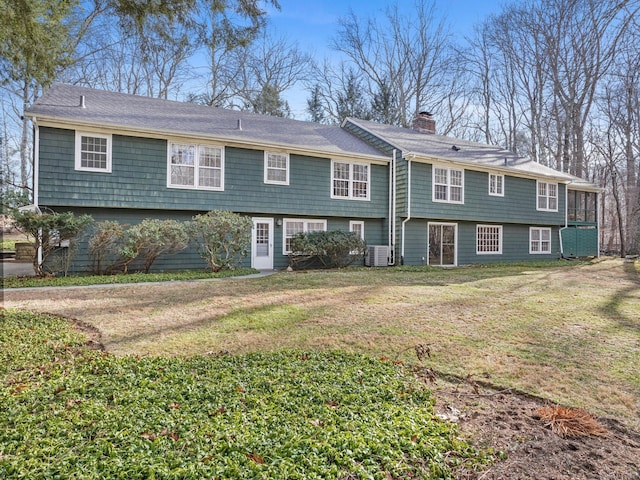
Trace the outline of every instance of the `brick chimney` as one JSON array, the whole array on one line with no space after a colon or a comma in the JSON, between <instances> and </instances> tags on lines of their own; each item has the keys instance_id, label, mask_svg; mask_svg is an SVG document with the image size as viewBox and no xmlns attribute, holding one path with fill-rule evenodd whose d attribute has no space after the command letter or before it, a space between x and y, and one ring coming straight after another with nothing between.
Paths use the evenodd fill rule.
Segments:
<instances>
[{"instance_id":1,"label":"brick chimney","mask_svg":"<svg viewBox=\"0 0 640 480\"><path fill-rule=\"evenodd\" d=\"M433 118L431 113L423 111L418 113L418 115L414 118L413 123L413 129L418 132L426 134L435 134L435 121Z\"/></svg>"}]
</instances>

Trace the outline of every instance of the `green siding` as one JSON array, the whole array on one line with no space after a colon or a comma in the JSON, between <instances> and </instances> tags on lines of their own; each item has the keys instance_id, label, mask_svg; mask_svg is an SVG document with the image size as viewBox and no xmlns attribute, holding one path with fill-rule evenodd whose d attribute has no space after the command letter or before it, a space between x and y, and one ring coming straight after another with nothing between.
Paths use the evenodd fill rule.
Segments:
<instances>
[{"instance_id":1,"label":"green siding","mask_svg":"<svg viewBox=\"0 0 640 480\"><path fill-rule=\"evenodd\" d=\"M86 214L91 215L95 222L107 220L114 220L125 225L131 225L139 223L146 218L172 219L183 222L191 220L194 215L202 212L184 211L170 211L122 209L88 208L61 208L56 211L73 211L76 215ZM330 218L318 216L313 218L327 219L327 230L339 230L348 231L350 220L359 220L365 222L365 239L367 243L372 245L385 244L387 236L385 221L380 219L354 218ZM152 268L154 272L196 269L207 269L206 263L199 255L192 244L187 250L171 256L163 256L157 259ZM87 272L91 270L91 260L88 254L87 245L91 232L90 228L82 237L73 256L69 273ZM283 240L283 227L274 225L274 269L285 269L288 265L288 256L282 254ZM129 267L129 271L134 272L141 269L141 261L136 261ZM241 267L251 267L251 254L243 260ZM256 212L247 214L251 217L264 215ZM299 216L295 218L306 218Z\"/></svg>"},{"instance_id":2,"label":"green siding","mask_svg":"<svg viewBox=\"0 0 640 480\"><path fill-rule=\"evenodd\" d=\"M413 219L405 224L405 251L403 263L407 265L425 265L427 260L427 231L429 222L444 223L457 223L457 265L530 260L539 260L556 259L560 257L559 231L557 227L552 228L551 254L529 254L529 225L503 224L503 254L481 255L476 254L476 227L479 222L445 222L435 219L430 220L424 219Z\"/></svg>"},{"instance_id":3,"label":"green siding","mask_svg":"<svg viewBox=\"0 0 640 480\"><path fill-rule=\"evenodd\" d=\"M505 193L503 197L488 195L488 173L464 170L464 204L451 204L432 201L432 165L428 164L413 162L411 184L411 217L417 217L447 220L514 223L548 225L563 225L565 216L562 208L565 204L565 185L558 185L558 212L536 211L536 181L532 179L505 176Z\"/></svg>"},{"instance_id":4,"label":"green siding","mask_svg":"<svg viewBox=\"0 0 640 480\"><path fill-rule=\"evenodd\" d=\"M563 251L564 256L569 258L578 257L587 257L598 256L598 229L594 226L570 226L570 227L562 229L561 233L562 237Z\"/></svg>"},{"instance_id":5,"label":"green siding","mask_svg":"<svg viewBox=\"0 0 640 480\"><path fill-rule=\"evenodd\" d=\"M264 151L225 147L225 172L224 191L214 191L174 188L167 188L167 141L161 140L113 135L112 173L83 172L74 170L74 131L41 127L40 134L39 204L51 206L125 208L202 211L222 209L245 213L256 212L264 214L343 216L369 218L386 218L388 209L388 167L384 165L371 165L370 201L331 199L331 161L327 158L316 158L297 155L290 155L290 185L264 185Z\"/></svg>"}]
</instances>

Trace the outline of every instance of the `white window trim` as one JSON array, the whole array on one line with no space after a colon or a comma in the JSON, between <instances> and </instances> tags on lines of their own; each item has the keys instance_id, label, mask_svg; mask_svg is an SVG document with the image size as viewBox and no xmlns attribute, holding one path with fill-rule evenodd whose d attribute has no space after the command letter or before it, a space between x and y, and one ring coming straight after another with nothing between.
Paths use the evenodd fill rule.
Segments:
<instances>
[{"instance_id":1,"label":"white window trim","mask_svg":"<svg viewBox=\"0 0 640 480\"><path fill-rule=\"evenodd\" d=\"M332 160L331 163L330 197L333 199L349 200L366 201L370 201L371 189L371 164L363 162L354 162L348 161ZM348 196L339 196L334 194L334 167L335 163L349 164L349 171L348 188L349 192ZM353 196L353 165L358 165L367 166L367 178L366 182L367 186L367 193L366 197L357 197Z\"/></svg>"},{"instance_id":2,"label":"white window trim","mask_svg":"<svg viewBox=\"0 0 640 480\"><path fill-rule=\"evenodd\" d=\"M75 131L75 170L80 171L107 173L112 173L112 134L106 134L91 132ZM81 145L83 136L87 137L102 138L107 140L107 164L106 168L95 168L83 167L81 164Z\"/></svg>"},{"instance_id":3,"label":"white window trim","mask_svg":"<svg viewBox=\"0 0 640 480\"><path fill-rule=\"evenodd\" d=\"M460 204L464 204L465 187L464 186L465 180L464 169L453 168L437 165L432 165L432 201L438 203ZM447 199L436 199L436 169L442 169L447 171ZM455 201L451 200L451 171L456 171L461 172L461 184L458 188L461 188L461 201ZM456 184L455 187L458 187Z\"/></svg>"},{"instance_id":4,"label":"white window trim","mask_svg":"<svg viewBox=\"0 0 640 480\"><path fill-rule=\"evenodd\" d=\"M365 241L365 222L363 221L350 221L349 224L349 232L355 232L354 230L354 226L359 225L360 227L360 236L361 240ZM357 251L352 251L351 254L357 254Z\"/></svg>"},{"instance_id":5,"label":"white window trim","mask_svg":"<svg viewBox=\"0 0 640 480\"><path fill-rule=\"evenodd\" d=\"M501 255L503 250L503 225L478 224L476 227L476 255ZM498 251L480 251L478 248L478 237L480 228L488 228L497 229L499 237L498 240Z\"/></svg>"},{"instance_id":6,"label":"white window trim","mask_svg":"<svg viewBox=\"0 0 640 480\"><path fill-rule=\"evenodd\" d=\"M290 159L290 155L287 153L280 152L264 151L264 183L266 184L285 185L289 185ZM268 169L269 171L268 163L268 159L269 155L284 155L286 159L286 168L285 166L286 174L286 181L276 181L268 179Z\"/></svg>"},{"instance_id":7,"label":"white window trim","mask_svg":"<svg viewBox=\"0 0 640 480\"><path fill-rule=\"evenodd\" d=\"M353 227L356 225L360 225L361 229L360 230L360 236L363 241L365 238L364 230L365 226L365 222L363 221L350 221L349 224L349 232L354 232L354 231Z\"/></svg>"},{"instance_id":8,"label":"white window trim","mask_svg":"<svg viewBox=\"0 0 640 480\"><path fill-rule=\"evenodd\" d=\"M558 184L553 182L547 182L536 180L536 209L539 211L558 212L559 198L559 191ZM545 184L547 187L547 193L544 197L546 201L547 208L540 208L539 203L540 196L539 192L539 188L540 184ZM552 209L548 208L549 202L549 198L556 198L556 208ZM555 197L550 197L548 193L550 185L554 185L556 193Z\"/></svg>"},{"instance_id":9,"label":"white window trim","mask_svg":"<svg viewBox=\"0 0 640 480\"><path fill-rule=\"evenodd\" d=\"M291 251L287 250L286 244L287 234L287 223L292 222L303 222L303 229L301 233L306 233L308 230L308 223L323 223L323 231L327 230L327 219L312 219L290 218L283 218L282 235L282 251L285 256L291 253Z\"/></svg>"},{"instance_id":10,"label":"white window trim","mask_svg":"<svg viewBox=\"0 0 640 480\"><path fill-rule=\"evenodd\" d=\"M225 148L221 145L174 141L167 141L167 188L198 190L220 191L224 191L225 165ZM194 185L179 185L171 183L171 156L172 144L176 143L186 145L193 146L195 150L194 169ZM221 167L220 165L221 178L220 187L201 186L198 184L199 180L199 163L200 147L206 147L219 148L221 151Z\"/></svg>"},{"instance_id":11,"label":"white window trim","mask_svg":"<svg viewBox=\"0 0 640 480\"><path fill-rule=\"evenodd\" d=\"M552 229L549 227L529 227L529 254L536 255L547 255L552 253ZM532 242L532 232L536 230L540 232L545 231L549 231L549 250L544 251L540 248L541 250L535 251L531 248ZM539 240L540 245L542 248L542 240ZM543 236L540 234L540 238Z\"/></svg>"},{"instance_id":12,"label":"white window trim","mask_svg":"<svg viewBox=\"0 0 640 480\"><path fill-rule=\"evenodd\" d=\"M501 174L497 174L489 173L488 194L491 196L495 196L504 197L505 181L505 176ZM499 192L492 192L491 189L491 181L492 177L501 178L501 191Z\"/></svg>"}]
</instances>

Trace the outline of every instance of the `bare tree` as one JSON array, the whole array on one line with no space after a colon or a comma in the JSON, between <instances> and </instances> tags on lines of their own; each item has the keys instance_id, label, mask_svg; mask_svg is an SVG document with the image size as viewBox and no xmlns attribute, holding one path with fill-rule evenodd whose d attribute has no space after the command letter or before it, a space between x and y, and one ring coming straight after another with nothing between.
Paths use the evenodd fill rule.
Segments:
<instances>
[{"instance_id":1,"label":"bare tree","mask_svg":"<svg viewBox=\"0 0 640 480\"><path fill-rule=\"evenodd\" d=\"M335 50L345 55L349 62L366 81L365 95L372 101L374 96L386 92L393 92L394 109L397 113L397 125L409 126L415 114L422 109L428 108L436 114L449 115L453 112L447 102L452 92L453 63L450 58L448 34L443 22L436 22L435 3L424 0L416 0L412 11L402 14L397 4L388 8L380 20L374 18L360 19L353 12L339 21L339 32L332 45Z\"/></svg>"}]
</instances>

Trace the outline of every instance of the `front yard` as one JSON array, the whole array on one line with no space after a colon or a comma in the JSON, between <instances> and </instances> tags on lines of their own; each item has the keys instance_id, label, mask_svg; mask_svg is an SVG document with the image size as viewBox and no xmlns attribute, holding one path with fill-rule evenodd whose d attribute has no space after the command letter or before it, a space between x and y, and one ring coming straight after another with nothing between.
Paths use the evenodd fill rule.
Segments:
<instances>
[{"instance_id":1,"label":"front yard","mask_svg":"<svg viewBox=\"0 0 640 480\"><path fill-rule=\"evenodd\" d=\"M506 391L522 391L565 406L578 407L602 417L612 417L637 430L640 424L640 277L636 265L614 259L586 263L524 264L447 270L423 268L346 270L282 273L255 279L236 279L63 289L5 290L5 306L59 315L84 322L95 340L116 356L141 355L144 365L157 357L199 357L204 354L225 358L254 353L280 355L283 350L327 355L340 351L390 363L399 362L433 368L441 379L433 386L436 402L447 392L446 374L453 374L471 389L469 409L479 407L486 396L477 396L476 386L495 385ZM528 434L520 433L511 438L506 450L518 448L513 443L526 442ZM636 433L626 444L634 458L640 450ZM431 353L420 361L416 356L416 345ZM639 469L637 462L627 476L599 478L635 478ZM612 438L603 440L602 448L611 449ZM575 474L547 478L588 478ZM159 427L147 434L158 436L163 430ZM251 462L265 458L259 453Z\"/></svg>"}]
</instances>

